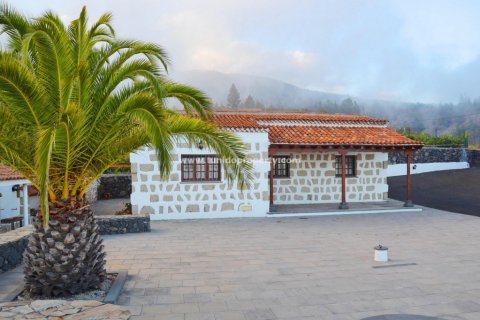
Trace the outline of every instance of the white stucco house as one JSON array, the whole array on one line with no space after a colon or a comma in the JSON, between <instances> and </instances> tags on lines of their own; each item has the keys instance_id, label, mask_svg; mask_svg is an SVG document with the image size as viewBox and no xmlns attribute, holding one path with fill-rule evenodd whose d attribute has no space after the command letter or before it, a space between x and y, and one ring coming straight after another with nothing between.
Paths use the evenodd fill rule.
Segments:
<instances>
[{"instance_id":1,"label":"white stucco house","mask_svg":"<svg viewBox=\"0 0 480 320\"><path fill-rule=\"evenodd\" d=\"M30 181L26 180L23 176L12 169L6 166L0 164L0 221L16 217L22 217L23 219L22 223L28 224L29 212L30 208L38 208L38 191L31 185Z\"/></svg>"},{"instance_id":2,"label":"white stucco house","mask_svg":"<svg viewBox=\"0 0 480 320\"><path fill-rule=\"evenodd\" d=\"M358 115L295 113L217 112L212 120L218 127L235 133L243 140L255 171L255 179L248 190L239 190L235 184L228 184L222 175L222 168L219 160L212 150L179 142L173 153L173 169L167 181L162 181L158 173L157 157L151 148L145 147L131 154L132 184L131 202L134 214L150 214L152 220L172 219L242 217L262 217L282 205L337 203L340 210L348 210L348 203L359 202L384 202L388 196L387 174L388 152L404 151L409 159L411 154L422 147L422 143L406 138L388 127L387 121ZM411 205L408 191L405 205Z\"/></svg>"}]
</instances>

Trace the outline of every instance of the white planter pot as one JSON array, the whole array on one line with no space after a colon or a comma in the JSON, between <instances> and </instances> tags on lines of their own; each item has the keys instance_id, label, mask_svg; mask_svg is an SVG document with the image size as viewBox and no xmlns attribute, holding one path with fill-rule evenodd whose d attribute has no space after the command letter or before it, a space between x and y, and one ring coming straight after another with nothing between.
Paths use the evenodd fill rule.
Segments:
<instances>
[{"instance_id":1,"label":"white planter pot","mask_svg":"<svg viewBox=\"0 0 480 320\"><path fill-rule=\"evenodd\" d=\"M374 260L378 262L388 262L388 247L382 246L383 245L379 245L375 247L374 248Z\"/></svg>"}]
</instances>

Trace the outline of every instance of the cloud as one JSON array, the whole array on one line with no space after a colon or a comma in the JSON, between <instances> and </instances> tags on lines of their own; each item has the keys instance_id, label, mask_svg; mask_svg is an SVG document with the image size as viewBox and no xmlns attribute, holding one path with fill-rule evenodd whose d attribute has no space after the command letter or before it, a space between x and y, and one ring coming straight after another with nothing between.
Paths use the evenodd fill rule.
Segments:
<instances>
[{"instance_id":1,"label":"cloud","mask_svg":"<svg viewBox=\"0 0 480 320\"><path fill-rule=\"evenodd\" d=\"M165 46L173 60L173 70L201 69L235 73L245 73L275 78L308 88L372 98L386 98L398 100L418 100L425 101L456 100L461 95L480 96L480 91L476 83L476 73L480 50L480 38L476 36L480 27L480 3L466 0L453 1L445 0L394 0L390 1L308 0L297 1L281 0L201 0L167 1L137 0L133 3L127 0L81 1L52 0L47 4L65 17L75 17L83 4L87 4L91 17L98 17L103 11L113 11L118 36L153 41ZM33 0L20 0L13 5L31 14L38 14L46 9L46 3Z\"/></svg>"},{"instance_id":2,"label":"cloud","mask_svg":"<svg viewBox=\"0 0 480 320\"><path fill-rule=\"evenodd\" d=\"M314 58L314 54L312 53L306 53L299 50L294 50L296 51L291 51L286 54L290 57L291 61L294 65L302 68L310 66L314 63L315 59Z\"/></svg>"}]
</instances>

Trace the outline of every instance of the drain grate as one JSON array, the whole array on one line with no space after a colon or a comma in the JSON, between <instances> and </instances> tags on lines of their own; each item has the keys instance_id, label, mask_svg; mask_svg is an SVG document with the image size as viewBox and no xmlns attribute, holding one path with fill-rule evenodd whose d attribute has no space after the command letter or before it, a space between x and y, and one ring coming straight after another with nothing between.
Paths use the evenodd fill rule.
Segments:
<instances>
[{"instance_id":1,"label":"drain grate","mask_svg":"<svg viewBox=\"0 0 480 320\"><path fill-rule=\"evenodd\" d=\"M412 266L417 265L417 263L401 263L399 264L384 265L380 266L373 266L371 267L376 269L379 268L388 268L395 267Z\"/></svg>"}]
</instances>

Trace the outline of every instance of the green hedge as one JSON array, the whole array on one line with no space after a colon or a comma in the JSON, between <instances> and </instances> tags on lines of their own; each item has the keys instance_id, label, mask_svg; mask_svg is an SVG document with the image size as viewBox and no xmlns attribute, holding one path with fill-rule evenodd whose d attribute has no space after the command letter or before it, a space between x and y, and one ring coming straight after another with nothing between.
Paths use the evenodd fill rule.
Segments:
<instances>
[{"instance_id":1,"label":"green hedge","mask_svg":"<svg viewBox=\"0 0 480 320\"><path fill-rule=\"evenodd\" d=\"M441 135L436 137L432 136L425 132L421 132L421 133L413 131L407 130L402 130L398 132L405 136L414 140L423 142L426 145L450 147L468 147L468 134L466 131L464 134L457 136L450 134Z\"/></svg>"}]
</instances>

